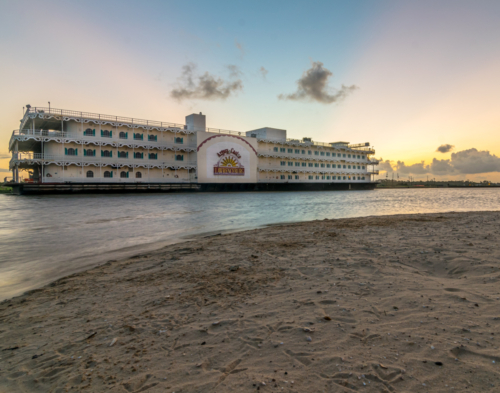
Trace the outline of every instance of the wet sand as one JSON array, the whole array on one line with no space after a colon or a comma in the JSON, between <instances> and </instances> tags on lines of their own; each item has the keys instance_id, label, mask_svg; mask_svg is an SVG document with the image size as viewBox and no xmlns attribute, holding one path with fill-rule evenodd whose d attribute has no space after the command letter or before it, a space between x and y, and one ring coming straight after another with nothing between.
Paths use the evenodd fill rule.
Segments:
<instances>
[{"instance_id":1,"label":"wet sand","mask_svg":"<svg viewBox=\"0 0 500 393\"><path fill-rule=\"evenodd\" d=\"M58 280L50 285L0 303L0 392L254 392L500 392L500 212L476 212L387 216L305 222L198 239L125 260L116 261Z\"/></svg>"}]
</instances>

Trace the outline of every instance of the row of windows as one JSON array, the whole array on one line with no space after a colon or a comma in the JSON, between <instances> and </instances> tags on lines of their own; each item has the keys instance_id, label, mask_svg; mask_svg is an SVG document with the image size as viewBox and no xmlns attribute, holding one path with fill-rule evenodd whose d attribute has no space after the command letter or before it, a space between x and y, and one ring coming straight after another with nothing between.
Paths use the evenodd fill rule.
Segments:
<instances>
[{"instance_id":1,"label":"row of windows","mask_svg":"<svg viewBox=\"0 0 500 393\"><path fill-rule=\"evenodd\" d=\"M356 176L329 176L321 175L323 176L315 175L317 176L309 175L307 180L356 180ZM286 176L288 177L288 180L293 180L293 178L296 180L300 180L299 175L282 175L280 177L281 180L286 180ZM365 176L357 176L357 180L365 180Z\"/></svg>"},{"instance_id":2,"label":"row of windows","mask_svg":"<svg viewBox=\"0 0 500 393\"><path fill-rule=\"evenodd\" d=\"M101 130L101 137L112 138L113 130ZM140 133L133 133L132 135L134 140L138 140L143 141L144 139L144 134ZM96 130L88 128L84 132L84 136L95 136ZM147 140L151 142L157 142L157 135L148 135ZM119 139L128 139L128 132L119 132ZM174 137L174 143L179 144L183 144L183 137Z\"/></svg>"},{"instance_id":3,"label":"row of windows","mask_svg":"<svg viewBox=\"0 0 500 393\"><path fill-rule=\"evenodd\" d=\"M361 159L366 159L366 155L359 155L343 153L333 153L321 151L315 151L314 150L314 155L318 156L327 156L348 158ZM301 154L305 155L306 154L306 150L295 149L287 148L289 149L283 148L274 147L273 150L275 152L295 154ZM309 150L307 150L307 155L312 155L313 151Z\"/></svg>"},{"instance_id":4,"label":"row of windows","mask_svg":"<svg viewBox=\"0 0 500 393\"><path fill-rule=\"evenodd\" d=\"M74 156L78 156L78 149L72 148L65 148L65 155ZM96 149L83 149L84 156L95 157L96 155ZM101 150L101 157L105 157L112 158L114 152L110 150ZM144 152L133 152L133 158L138 159L144 159ZM118 151L118 158L128 158L129 156L127 151ZM150 153L146 155L150 159L158 159L158 153ZM175 155L175 161L184 161L184 155L178 154L180 155Z\"/></svg>"},{"instance_id":5,"label":"row of windows","mask_svg":"<svg viewBox=\"0 0 500 393\"><path fill-rule=\"evenodd\" d=\"M104 178L113 178L113 172L111 171L105 171L103 175L104 175ZM130 172L125 171L121 171L120 176L120 178L129 178L129 174ZM93 178L94 176L94 172L90 170L86 172L86 177L89 178ZM140 172L135 172L135 177L138 178L142 178L142 173Z\"/></svg>"},{"instance_id":6,"label":"row of windows","mask_svg":"<svg viewBox=\"0 0 500 393\"><path fill-rule=\"evenodd\" d=\"M293 166L297 167L301 166L303 167L330 168L356 169L360 169L365 170L365 166L356 165L336 164L314 163L296 162L292 162L280 161L280 165L283 166Z\"/></svg>"}]
</instances>

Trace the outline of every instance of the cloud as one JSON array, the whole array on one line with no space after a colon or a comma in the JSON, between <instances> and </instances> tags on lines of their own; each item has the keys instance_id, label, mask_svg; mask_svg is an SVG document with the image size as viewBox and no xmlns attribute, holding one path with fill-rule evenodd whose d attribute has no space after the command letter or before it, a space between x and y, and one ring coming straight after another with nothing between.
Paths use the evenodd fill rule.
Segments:
<instances>
[{"instance_id":1,"label":"cloud","mask_svg":"<svg viewBox=\"0 0 500 393\"><path fill-rule=\"evenodd\" d=\"M234 65L227 65L227 70L228 68L230 78L239 78L242 74L242 73L238 66Z\"/></svg>"},{"instance_id":2,"label":"cloud","mask_svg":"<svg viewBox=\"0 0 500 393\"><path fill-rule=\"evenodd\" d=\"M240 57L243 58L245 54L245 50L243 46L243 44L242 44L235 39L235 44L236 48L240 51Z\"/></svg>"},{"instance_id":3,"label":"cloud","mask_svg":"<svg viewBox=\"0 0 500 393\"><path fill-rule=\"evenodd\" d=\"M377 169L378 169L381 171L385 171L390 173L394 172L393 166L392 165L392 161L388 160L385 160L384 162L383 158L380 158L380 162Z\"/></svg>"},{"instance_id":4,"label":"cloud","mask_svg":"<svg viewBox=\"0 0 500 393\"><path fill-rule=\"evenodd\" d=\"M451 158L451 164L459 173L468 174L472 174L492 172L500 172L500 158L492 154L488 151L479 151L473 147L472 149L464 150L456 153L452 153Z\"/></svg>"},{"instance_id":5,"label":"cloud","mask_svg":"<svg viewBox=\"0 0 500 393\"><path fill-rule=\"evenodd\" d=\"M500 172L500 158L488 151L481 151L474 148L466 150L460 151L452 154L450 159L444 160L433 158L432 163L426 166L424 161L411 165L407 165L402 161L397 161L395 166L388 160L379 164L379 169L391 172L390 168L397 171L402 174L408 174L419 175L423 174L444 175L456 175L475 174L495 172Z\"/></svg>"},{"instance_id":6,"label":"cloud","mask_svg":"<svg viewBox=\"0 0 500 393\"><path fill-rule=\"evenodd\" d=\"M439 160L435 158L434 158L430 166L430 173L434 174L435 175L449 175L456 174L456 170L453 166L451 162L451 160Z\"/></svg>"},{"instance_id":7,"label":"cloud","mask_svg":"<svg viewBox=\"0 0 500 393\"><path fill-rule=\"evenodd\" d=\"M426 166L424 161L414 164L407 166L404 162L400 161L397 161L396 168L397 171L402 174L426 174L430 172L428 164L427 166Z\"/></svg>"},{"instance_id":8,"label":"cloud","mask_svg":"<svg viewBox=\"0 0 500 393\"><path fill-rule=\"evenodd\" d=\"M356 85L348 86L342 85L340 89L333 89L328 86L329 80L333 74L331 71L323 67L323 63L319 62L312 62L311 68L305 71L297 82L298 87L296 92L291 94L281 94L277 97L282 100L309 101L314 101L326 104L342 101L344 99L351 93L358 88Z\"/></svg>"},{"instance_id":9,"label":"cloud","mask_svg":"<svg viewBox=\"0 0 500 393\"><path fill-rule=\"evenodd\" d=\"M259 72L263 78L264 79L268 78L267 77L268 71L269 70L265 69L262 65L259 70Z\"/></svg>"},{"instance_id":10,"label":"cloud","mask_svg":"<svg viewBox=\"0 0 500 393\"><path fill-rule=\"evenodd\" d=\"M202 75L196 75L196 65L191 62L183 66L183 71L181 76L178 80L179 86L170 92L170 96L180 102L185 99L218 100L225 100L232 95L243 89L243 84L240 78L241 72L237 66L233 65L227 66L229 73L229 79L225 80L220 77L215 76L207 72Z\"/></svg>"},{"instance_id":11,"label":"cloud","mask_svg":"<svg viewBox=\"0 0 500 393\"><path fill-rule=\"evenodd\" d=\"M0 172L11 172L11 170L3 168L0 168Z\"/></svg>"},{"instance_id":12,"label":"cloud","mask_svg":"<svg viewBox=\"0 0 500 393\"><path fill-rule=\"evenodd\" d=\"M162 80L162 76L164 72L164 70L160 72L157 77L154 78L154 80L160 82Z\"/></svg>"},{"instance_id":13,"label":"cloud","mask_svg":"<svg viewBox=\"0 0 500 393\"><path fill-rule=\"evenodd\" d=\"M8 153L0 153L0 159L8 159L12 158L12 155Z\"/></svg>"},{"instance_id":14,"label":"cloud","mask_svg":"<svg viewBox=\"0 0 500 393\"><path fill-rule=\"evenodd\" d=\"M443 153L447 153L454 149L454 145L446 144L442 144L444 145L439 146L436 151L439 152Z\"/></svg>"}]
</instances>

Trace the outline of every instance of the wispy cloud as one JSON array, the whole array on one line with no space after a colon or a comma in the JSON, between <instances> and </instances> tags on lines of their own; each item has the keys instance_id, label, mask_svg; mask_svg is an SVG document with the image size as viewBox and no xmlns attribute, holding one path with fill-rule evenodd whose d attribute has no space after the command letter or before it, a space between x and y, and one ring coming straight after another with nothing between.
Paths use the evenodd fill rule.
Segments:
<instances>
[{"instance_id":1,"label":"wispy cloud","mask_svg":"<svg viewBox=\"0 0 500 393\"><path fill-rule=\"evenodd\" d=\"M226 80L220 77L210 74L208 71L201 75L196 73L196 65L192 63L184 64L182 75L178 79L178 87L174 89L170 92L171 97L179 101L187 99L214 100L225 100L232 95L243 89L243 84L240 78L241 72L237 66L233 65L227 66L229 73L229 78Z\"/></svg>"},{"instance_id":2,"label":"wispy cloud","mask_svg":"<svg viewBox=\"0 0 500 393\"><path fill-rule=\"evenodd\" d=\"M443 144L438 147L436 151L439 152L443 153L447 153L454 149L454 145L447 144Z\"/></svg>"},{"instance_id":3,"label":"wispy cloud","mask_svg":"<svg viewBox=\"0 0 500 393\"><path fill-rule=\"evenodd\" d=\"M264 67L262 65L259 70L259 72L262 77L262 78L266 80L267 79L267 75L269 71Z\"/></svg>"},{"instance_id":4,"label":"wispy cloud","mask_svg":"<svg viewBox=\"0 0 500 393\"><path fill-rule=\"evenodd\" d=\"M235 39L235 44L236 48L240 51L240 58L244 59L243 58L245 55L245 50L243 44L242 44Z\"/></svg>"},{"instance_id":5,"label":"wispy cloud","mask_svg":"<svg viewBox=\"0 0 500 393\"><path fill-rule=\"evenodd\" d=\"M242 76L242 73L239 67L235 65L227 65L226 68L228 69L230 78L238 78Z\"/></svg>"},{"instance_id":6,"label":"wispy cloud","mask_svg":"<svg viewBox=\"0 0 500 393\"><path fill-rule=\"evenodd\" d=\"M154 79L156 81L160 82L162 80L162 76L164 72L164 70L160 72Z\"/></svg>"},{"instance_id":7,"label":"wispy cloud","mask_svg":"<svg viewBox=\"0 0 500 393\"><path fill-rule=\"evenodd\" d=\"M8 169L0 168L0 172L12 172Z\"/></svg>"},{"instance_id":8,"label":"wispy cloud","mask_svg":"<svg viewBox=\"0 0 500 393\"><path fill-rule=\"evenodd\" d=\"M13 156L11 154L7 153L0 153L0 159L9 159Z\"/></svg>"},{"instance_id":9,"label":"wispy cloud","mask_svg":"<svg viewBox=\"0 0 500 393\"><path fill-rule=\"evenodd\" d=\"M331 71L324 67L323 63L318 61L319 62L312 62L311 68L305 71L297 82L297 91L291 94L281 94L277 97L282 100L307 101L313 101L328 104L342 101L344 99L351 93L358 88L356 85L348 86L342 85L340 89L334 89L329 86L329 79L334 75Z\"/></svg>"}]
</instances>

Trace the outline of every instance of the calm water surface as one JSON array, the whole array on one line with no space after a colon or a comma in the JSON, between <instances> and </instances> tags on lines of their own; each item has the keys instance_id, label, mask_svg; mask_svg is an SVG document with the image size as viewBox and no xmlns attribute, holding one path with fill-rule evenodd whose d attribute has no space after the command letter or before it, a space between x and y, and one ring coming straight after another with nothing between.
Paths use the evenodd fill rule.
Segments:
<instances>
[{"instance_id":1,"label":"calm water surface","mask_svg":"<svg viewBox=\"0 0 500 393\"><path fill-rule=\"evenodd\" d=\"M0 299L12 297L66 275L109 260L132 255L205 233L249 229L269 224L329 218L337 218L409 213L500 210L500 188L483 190L472 189L381 190L371 191L325 192L235 193L100 195L70 196L22 196L0 195Z\"/></svg>"}]
</instances>

